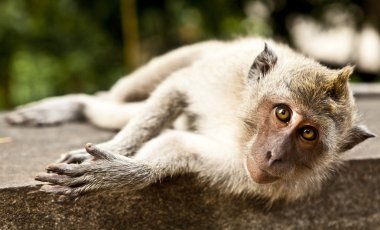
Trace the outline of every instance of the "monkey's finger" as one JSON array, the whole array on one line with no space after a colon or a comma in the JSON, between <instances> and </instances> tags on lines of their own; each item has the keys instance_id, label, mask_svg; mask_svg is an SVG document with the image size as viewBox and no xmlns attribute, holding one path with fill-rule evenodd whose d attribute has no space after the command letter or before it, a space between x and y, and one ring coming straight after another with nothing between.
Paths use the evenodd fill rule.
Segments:
<instances>
[{"instance_id":1,"label":"monkey's finger","mask_svg":"<svg viewBox=\"0 0 380 230\"><path fill-rule=\"evenodd\" d=\"M52 184L64 186L73 187L81 186L86 184L86 179L81 177L77 177L73 178L65 175L61 175L50 173L39 173L36 177L35 179L39 181L46 182L48 182Z\"/></svg>"},{"instance_id":2,"label":"monkey's finger","mask_svg":"<svg viewBox=\"0 0 380 230\"><path fill-rule=\"evenodd\" d=\"M90 143L87 143L85 147L87 152L96 158L99 159L113 160L117 158L115 155L105 150L103 150L94 145Z\"/></svg>"},{"instance_id":3,"label":"monkey's finger","mask_svg":"<svg viewBox=\"0 0 380 230\"><path fill-rule=\"evenodd\" d=\"M67 160L70 156L70 154L68 153L63 153L65 154L61 154L59 158L59 159L56 160L55 163L68 163L66 162Z\"/></svg>"},{"instance_id":4,"label":"monkey's finger","mask_svg":"<svg viewBox=\"0 0 380 230\"><path fill-rule=\"evenodd\" d=\"M71 190L70 188L58 185L43 185L42 187L41 185L40 191L44 192L57 194L62 195L66 195L70 194Z\"/></svg>"},{"instance_id":5,"label":"monkey's finger","mask_svg":"<svg viewBox=\"0 0 380 230\"><path fill-rule=\"evenodd\" d=\"M43 185L40 189L40 191L57 194L58 195L62 195L58 198L59 200L60 201L69 200L82 194L92 192L94 189L82 187L81 186L77 187L67 187L59 185Z\"/></svg>"},{"instance_id":6,"label":"monkey's finger","mask_svg":"<svg viewBox=\"0 0 380 230\"><path fill-rule=\"evenodd\" d=\"M58 174L62 174L70 176L79 176L84 174L84 171L82 165L76 164L72 164L60 163L58 164L55 163L48 165L46 169L49 172L53 172Z\"/></svg>"},{"instance_id":7,"label":"monkey's finger","mask_svg":"<svg viewBox=\"0 0 380 230\"><path fill-rule=\"evenodd\" d=\"M52 173L39 173L35 176L35 180L41 181L44 182L49 182L49 183L62 185L66 183L67 181L71 179L72 178L66 175L60 175Z\"/></svg>"}]
</instances>

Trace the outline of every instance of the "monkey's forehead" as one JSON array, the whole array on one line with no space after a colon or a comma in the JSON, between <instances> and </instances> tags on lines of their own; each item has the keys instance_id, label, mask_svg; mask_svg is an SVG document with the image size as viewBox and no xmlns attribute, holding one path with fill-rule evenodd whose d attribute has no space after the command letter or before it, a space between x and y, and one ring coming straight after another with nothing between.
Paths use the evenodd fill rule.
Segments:
<instances>
[{"instance_id":1,"label":"monkey's forehead","mask_svg":"<svg viewBox=\"0 0 380 230\"><path fill-rule=\"evenodd\" d=\"M320 100L324 100L331 95L331 91L335 89L334 88L340 72L337 70L333 70L326 67L318 63L308 59L305 59L299 62L301 63L294 62L284 63L279 65L278 68L273 71L273 76L268 76L267 80L270 82L272 81L275 85L280 86L285 86L286 90L293 93L293 95L302 95L308 99ZM350 93L347 82L343 82L343 85L339 85L340 89L341 87L348 88L340 93ZM345 103L345 100L340 102Z\"/></svg>"},{"instance_id":2,"label":"monkey's forehead","mask_svg":"<svg viewBox=\"0 0 380 230\"><path fill-rule=\"evenodd\" d=\"M337 123L342 123L351 122L351 118L355 110L354 107L355 107L351 91L348 87L348 83L346 86L348 95L343 96L338 99L331 97L331 79L335 78L331 74L336 74L332 71L324 72L309 71L305 70L299 71L290 71L281 74L286 74L288 75L277 76L275 81L271 80L261 85L260 93L261 99L268 96L275 96L278 98L288 98L292 103L294 105L305 113L317 116L329 117Z\"/></svg>"}]
</instances>

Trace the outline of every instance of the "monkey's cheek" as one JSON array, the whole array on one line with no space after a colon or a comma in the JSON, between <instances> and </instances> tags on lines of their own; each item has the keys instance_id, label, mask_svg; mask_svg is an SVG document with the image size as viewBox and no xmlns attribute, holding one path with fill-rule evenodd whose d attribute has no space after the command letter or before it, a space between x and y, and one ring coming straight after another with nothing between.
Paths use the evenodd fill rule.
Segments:
<instances>
[{"instance_id":1,"label":"monkey's cheek","mask_svg":"<svg viewBox=\"0 0 380 230\"><path fill-rule=\"evenodd\" d=\"M271 183L279 179L279 177L276 177L271 175L265 171L260 169L256 164L253 159L249 159L248 157L247 162L247 168L250 175L254 182L258 183L259 184L266 184Z\"/></svg>"}]
</instances>

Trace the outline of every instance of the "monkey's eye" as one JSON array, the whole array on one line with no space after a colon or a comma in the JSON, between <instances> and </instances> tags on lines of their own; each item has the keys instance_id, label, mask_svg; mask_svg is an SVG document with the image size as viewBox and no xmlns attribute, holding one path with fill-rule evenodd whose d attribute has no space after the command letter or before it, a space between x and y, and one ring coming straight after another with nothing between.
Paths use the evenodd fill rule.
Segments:
<instances>
[{"instance_id":1,"label":"monkey's eye","mask_svg":"<svg viewBox=\"0 0 380 230\"><path fill-rule=\"evenodd\" d=\"M291 112L289 108L285 105L280 105L276 107L275 113L277 118L281 121L286 123L290 121L291 116Z\"/></svg>"},{"instance_id":2,"label":"monkey's eye","mask_svg":"<svg viewBox=\"0 0 380 230\"><path fill-rule=\"evenodd\" d=\"M317 131L314 127L308 126L306 126L300 129L300 134L302 137L303 138L308 141L312 141L316 139L318 135L317 132Z\"/></svg>"}]
</instances>

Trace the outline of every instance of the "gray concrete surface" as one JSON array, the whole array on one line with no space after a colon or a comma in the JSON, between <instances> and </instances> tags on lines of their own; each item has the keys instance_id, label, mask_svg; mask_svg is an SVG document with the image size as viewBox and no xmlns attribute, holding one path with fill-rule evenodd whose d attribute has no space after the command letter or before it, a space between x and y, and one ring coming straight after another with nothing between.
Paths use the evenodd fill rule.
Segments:
<instances>
[{"instance_id":1,"label":"gray concrete surface","mask_svg":"<svg viewBox=\"0 0 380 230\"><path fill-rule=\"evenodd\" d=\"M352 84L351 85L351 86L354 92L354 95L357 97L376 97L380 96L380 84L372 83L356 83Z\"/></svg>"},{"instance_id":2,"label":"gray concrete surface","mask_svg":"<svg viewBox=\"0 0 380 230\"><path fill-rule=\"evenodd\" d=\"M0 114L0 229L328 229L380 229L380 142L378 137L343 155L347 161L344 167L327 182L321 193L292 204L277 204L268 210L259 199L248 197L231 197L221 194L206 185L199 184L192 174L169 179L132 194L120 193L109 193L88 195L73 201L58 202L55 196L39 192L38 188L40 183L33 180L34 174L56 159L60 153L83 146L87 142L99 142L109 139L114 133L98 129L83 123L72 123L55 127L37 128L11 127L4 123ZM371 97L358 96L358 105L364 121L373 132L380 135L380 97L373 93Z\"/></svg>"}]
</instances>

